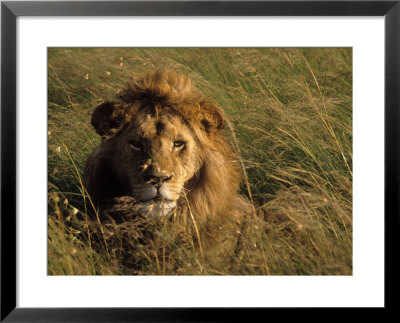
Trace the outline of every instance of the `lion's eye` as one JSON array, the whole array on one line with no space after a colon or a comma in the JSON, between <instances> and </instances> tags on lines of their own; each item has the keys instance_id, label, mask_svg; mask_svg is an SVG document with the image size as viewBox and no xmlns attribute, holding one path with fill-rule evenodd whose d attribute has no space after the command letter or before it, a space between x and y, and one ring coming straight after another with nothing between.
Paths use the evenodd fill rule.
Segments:
<instances>
[{"instance_id":1,"label":"lion's eye","mask_svg":"<svg viewBox=\"0 0 400 323\"><path fill-rule=\"evenodd\" d=\"M141 151L143 147L142 148L142 143L139 141L130 141L129 144L132 149L136 151Z\"/></svg>"},{"instance_id":2,"label":"lion's eye","mask_svg":"<svg viewBox=\"0 0 400 323\"><path fill-rule=\"evenodd\" d=\"M184 146L185 144L185 142L181 141L174 141L173 145L174 145L175 148L179 148Z\"/></svg>"}]
</instances>

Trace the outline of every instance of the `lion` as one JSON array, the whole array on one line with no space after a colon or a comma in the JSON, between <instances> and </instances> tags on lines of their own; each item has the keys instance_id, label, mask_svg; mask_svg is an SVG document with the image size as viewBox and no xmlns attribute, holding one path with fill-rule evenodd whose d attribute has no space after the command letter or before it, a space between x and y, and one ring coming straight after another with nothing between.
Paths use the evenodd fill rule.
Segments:
<instances>
[{"instance_id":1,"label":"lion","mask_svg":"<svg viewBox=\"0 0 400 323\"><path fill-rule=\"evenodd\" d=\"M130 78L123 89L111 100L103 103L96 107L92 115L91 123L102 139L101 144L89 155L85 169L85 175L88 193L101 214L129 213L131 216L140 215L148 217L168 217L171 213L182 215L195 214L200 221L222 216L238 216L246 207L246 201L238 192L241 179L238 158L223 132L225 116L222 109L199 94L192 84L188 76L170 71L161 70Z\"/></svg>"}]
</instances>

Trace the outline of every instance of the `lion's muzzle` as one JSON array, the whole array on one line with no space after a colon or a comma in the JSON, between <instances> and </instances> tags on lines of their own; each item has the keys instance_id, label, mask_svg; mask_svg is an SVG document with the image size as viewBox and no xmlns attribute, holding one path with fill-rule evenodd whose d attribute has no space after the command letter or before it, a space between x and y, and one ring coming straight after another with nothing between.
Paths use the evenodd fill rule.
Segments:
<instances>
[{"instance_id":1,"label":"lion's muzzle","mask_svg":"<svg viewBox=\"0 0 400 323\"><path fill-rule=\"evenodd\" d=\"M153 176L153 177L147 179L145 183L141 185L135 185L132 190L132 196L142 203L146 205L145 209L149 210L152 209L153 214L156 210L161 211L161 214L166 214L176 206L176 202L180 195L182 188L180 185L175 184L170 181L171 177L172 176L163 178Z\"/></svg>"},{"instance_id":2,"label":"lion's muzzle","mask_svg":"<svg viewBox=\"0 0 400 323\"><path fill-rule=\"evenodd\" d=\"M134 191L134 195L140 200L145 201L158 199L162 201L168 201L166 202L176 201L179 197L180 192L181 188L174 184L173 175L166 171L159 168L158 163L155 163L149 160L147 166L141 174L142 179L144 183L142 187L139 187L139 190Z\"/></svg>"}]
</instances>

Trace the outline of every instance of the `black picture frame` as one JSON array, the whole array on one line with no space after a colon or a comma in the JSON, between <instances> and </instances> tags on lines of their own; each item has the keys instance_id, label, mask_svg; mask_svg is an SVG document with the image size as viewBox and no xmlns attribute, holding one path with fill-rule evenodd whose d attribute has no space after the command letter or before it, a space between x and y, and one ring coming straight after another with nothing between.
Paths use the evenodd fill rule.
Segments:
<instances>
[{"instance_id":1,"label":"black picture frame","mask_svg":"<svg viewBox=\"0 0 400 323\"><path fill-rule=\"evenodd\" d=\"M91 1L65 2L47 1L43 2L5 1L1 3L1 321L10 322L84 322L88 321L111 322L145 321L149 322L216 321L241 321L245 317L261 317L266 319L264 311L273 309L238 309L216 308L212 309L180 308L66 308L16 308L16 188L16 81L16 19L20 16L384 16L385 22L385 211L385 310L395 309L399 283L398 275L395 271L398 254L400 222L399 218L400 204L399 184L400 176L400 142L399 130L400 122L400 0L395 1L121 1Z\"/></svg>"}]
</instances>

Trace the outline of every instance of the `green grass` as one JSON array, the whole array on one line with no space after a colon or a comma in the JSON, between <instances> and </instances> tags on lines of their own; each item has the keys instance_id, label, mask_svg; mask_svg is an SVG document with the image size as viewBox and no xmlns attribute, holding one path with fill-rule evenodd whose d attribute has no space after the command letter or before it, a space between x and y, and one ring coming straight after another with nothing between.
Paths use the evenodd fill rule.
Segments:
<instances>
[{"instance_id":1,"label":"green grass","mask_svg":"<svg viewBox=\"0 0 400 323\"><path fill-rule=\"evenodd\" d=\"M257 48L52 48L48 52L48 176L49 204L48 229L48 273L52 275L124 275L128 274L171 275L352 275L352 50L345 48L264 49ZM111 98L129 76L164 67L188 74L201 92L223 108L233 128L258 216L247 223L247 228L242 231L242 244L237 245L237 252L231 257L221 256L223 242L214 248L204 228L196 235L193 222L187 223L186 230L175 232L170 223L127 223L120 225L102 223L91 215L95 214L82 182L83 169L87 156L101 140L89 123L94 106ZM244 182L241 189L243 195L248 195L248 189ZM149 234L143 234L143 225Z\"/></svg>"}]
</instances>

